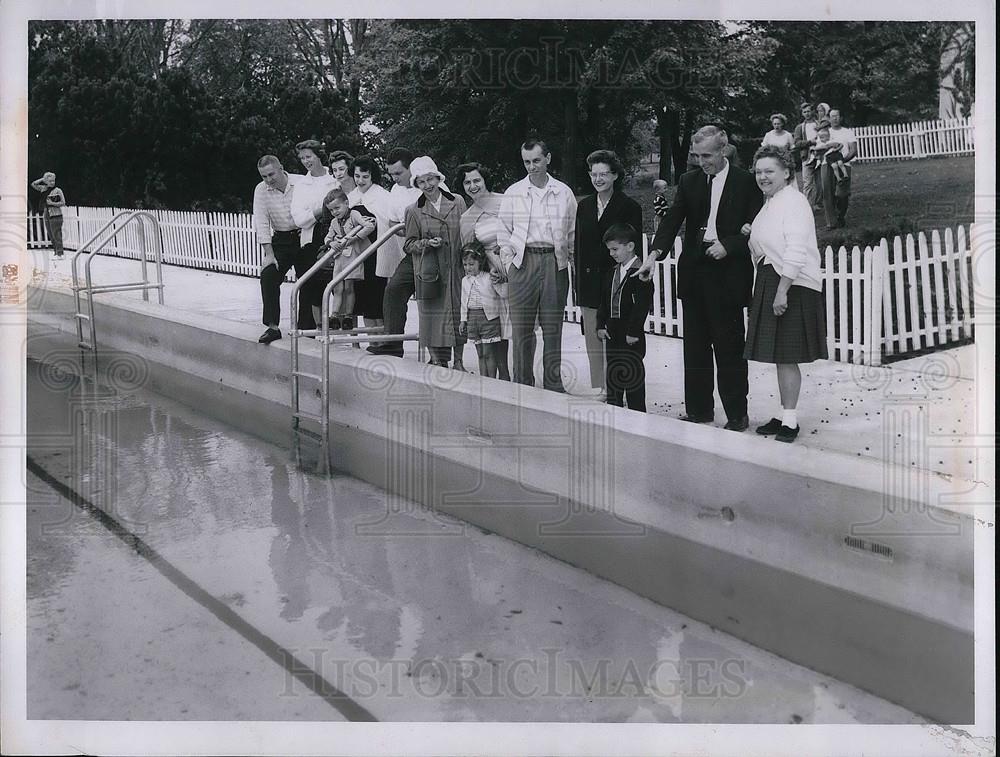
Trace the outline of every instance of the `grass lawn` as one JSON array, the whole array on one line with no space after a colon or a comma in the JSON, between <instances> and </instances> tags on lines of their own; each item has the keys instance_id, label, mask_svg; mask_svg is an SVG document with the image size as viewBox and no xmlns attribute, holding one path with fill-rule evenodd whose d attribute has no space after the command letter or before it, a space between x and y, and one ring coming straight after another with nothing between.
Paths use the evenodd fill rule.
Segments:
<instances>
[{"instance_id":1,"label":"grass lawn","mask_svg":"<svg viewBox=\"0 0 1000 757\"><path fill-rule=\"evenodd\" d=\"M852 182L853 190L847 215L847 228L830 231L825 230L826 223L822 212L816 212L817 237L821 248L828 246L877 244L883 235L891 241L892 236L970 224L974 211L974 156L964 156L859 164L854 165ZM625 190L643 206L646 233L652 233L652 184L657 166L647 165L631 179ZM671 198L676 187L669 187L667 196Z\"/></svg>"}]
</instances>

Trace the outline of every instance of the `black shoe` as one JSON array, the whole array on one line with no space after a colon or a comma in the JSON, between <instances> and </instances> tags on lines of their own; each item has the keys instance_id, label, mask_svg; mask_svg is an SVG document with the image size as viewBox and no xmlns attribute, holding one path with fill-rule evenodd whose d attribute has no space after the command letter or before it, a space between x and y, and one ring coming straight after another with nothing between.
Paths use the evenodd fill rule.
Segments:
<instances>
[{"instance_id":1,"label":"black shoe","mask_svg":"<svg viewBox=\"0 0 1000 757\"><path fill-rule=\"evenodd\" d=\"M710 423L714 421L714 414L702 416L698 415L687 414L680 417L680 420L693 423Z\"/></svg>"},{"instance_id":2,"label":"black shoe","mask_svg":"<svg viewBox=\"0 0 1000 757\"><path fill-rule=\"evenodd\" d=\"M724 427L727 430L742 432L749 427L749 420L747 414L741 417L727 422Z\"/></svg>"},{"instance_id":3,"label":"black shoe","mask_svg":"<svg viewBox=\"0 0 1000 757\"><path fill-rule=\"evenodd\" d=\"M795 429L782 425L777 433L776 432L775 438L777 441L789 443L793 441L798 435L800 428L798 425Z\"/></svg>"},{"instance_id":4,"label":"black shoe","mask_svg":"<svg viewBox=\"0 0 1000 757\"><path fill-rule=\"evenodd\" d=\"M328 327L330 331L340 330L342 327L341 318L334 316L330 316L328 319Z\"/></svg>"},{"instance_id":5,"label":"black shoe","mask_svg":"<svg viewBox=\"0 0 1000 757\"><path fill-rule=\"evenodd\" d=\"M777 434L782 427L781 419L773 418L765 424L756 427L755 432L760 435L772 435Z\"/></svg>"},{"instance_id":6,"label":"black shoe","mask_svg":"<svg viewBox=\"0 0 1000 757\"><path fill-rule=\"evenodd\" d=\"M349 316L341 317L341 328L344 330L353 330L355 327L355 322L353 317Z\"/></svg>"},{"instance_id":7,"label":"black shoe","mask_svg":"<svg viewBox=\"0 0 1000 757\"><path fill-rule=\"evenodd\" d=\"M366 351L374 355L386 354L383 345L377 344L369 344Z\"/></svg>"},{"instance_id":8,"label":"black shoe","mask_svg":"<svg viewBox=\"0 0 1000 757\"><path fill-rule=\"evenodd\" d=\"M274 341L281 339L282 335L279 329L275 328L267 328L267 330L259 337L258 342L262 344L268 344Z\"/></svg>"}]
</instances>

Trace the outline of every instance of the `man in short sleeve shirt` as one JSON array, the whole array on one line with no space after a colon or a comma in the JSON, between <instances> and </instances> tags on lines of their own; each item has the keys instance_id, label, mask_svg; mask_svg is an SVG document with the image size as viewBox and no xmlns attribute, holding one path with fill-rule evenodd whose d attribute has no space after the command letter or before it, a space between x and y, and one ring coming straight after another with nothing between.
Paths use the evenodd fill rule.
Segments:
<instances>
[{"instance_id":1,"label":"man in short sleeve shirt","mask_svg":"<svg viewBox=\"0 0 1000 757\"><path fill-rule=\"evenodd\" d=\"M831 227L843 227L846 223L846 216L851 192L852 162L857 154L857 138L852 129L843 126L841 112L837 109L831 109L829 114L831 143L837 143L844 159L844 165L847 171L847 178L838 182L829 166L824 164L820 167L822 172L821 181L823 193L823 207L827 225Z\"/></svg>"}]
</instances>

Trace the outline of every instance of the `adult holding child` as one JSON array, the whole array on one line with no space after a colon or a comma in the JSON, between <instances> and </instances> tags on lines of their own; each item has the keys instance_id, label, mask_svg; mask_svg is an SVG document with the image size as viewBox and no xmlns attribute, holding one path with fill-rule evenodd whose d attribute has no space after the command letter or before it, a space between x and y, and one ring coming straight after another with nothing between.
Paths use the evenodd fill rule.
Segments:
<instances>
[{"instance_id":1,"label":"adult holding child","mask_svg":"<svg viewBox=\"0 0 1000 757\"><path fill-rule=\"evenodd\" d=\"M355 158L352 164L352 170L355 187L347 196L350 207L373 220L377 226L369 241L373 242L388 231L393 213L390 192L381 186L382 174L380 166L372 156L365 155ZM383 326L383 304L386 281L393 271L384 267L380 273L378 262L379 250L364 262L363 280L356 284L356 300L355 313L364 317L366 326Z\"/></svg>"},{"instance_id":2,"label":"adult holding child","mask_svg":"<svg viewBox=\"0 0 1000 757\"><path fill-rule=\"evenodd\" d=\"M640 235L642 231L642 210L638 203L622 191L624 171L616 152L601 149L590 153L586 159L589 169L589 177L595 192L579 202L576 212L574 241L575 285L576 304L581 308L585 341L590 372L590 385L596 394L607 396L605 342L598 337L597 314L602 302L605 279L615 264L604 241L604 234L615 224L627 224ZM638 254L642 255L641 235L636 241Z\"/></svg>"},{"instance_id":3,"label":"adult holding child","mask_svg":"<svg viewBox=\"0 0 1000 757\"><path fill-rule=\"evenodd\" d=\"M828 358L820 260L813 215L809 201L794 186L794 159L790 152L767 144L758 150L754 158L756 182L765 197L764 205L749 227L749 247L757 272L748 322L748 331L744 356L751 361L775 363L782 415L755 429L759 435L775 435L777 441L792 442L799 432L796 410L801 386L800 364Z\"/></svg>"},{"instance_id":4,"label":"adult holding child","mask_svg":"<svg viewBox=\"0 0 1000 757\"><path fill-rule=\"evenodd\" d=\"M37 179L31 183L31 187L42 194L41 202L44 222L53 250L54 257L60 259L64 256L63 239L63 207L67 204L62 190L56 186L56 175L52 172L45 172L41 178Z\"/></svg>"},{"instance_id":5,"label":"adult holding child","mask_svg":"<svg viewBox=\"0 0 1000 757\"><path fill-rule=\"evenodd\" d=\"M503 194L491 191L490 173L479 163L472 162L458 165L454 184L466 200L468 208L461 218L461 239L464 247L476 242L481 246L489 264L491 278L496 285L507 281L500 258L498 238L499 230L499 210ZM499 298L500 339L492 349L495 365L495 375L502 380L510 381L508 354L512 328L507 297Z\"/></svg>"},{"instance_id":6,"label":"adult holding child","mask_svg":"<svg viewBox=\"0 0 1000 757\"><path fill-rule=\"evenodd\" d=\"M829 134L828 153L824 155L820 165L820 185L824 213L828 229L845 227L851 189L852 160L857 156L857 138L853 130L843 125L840 109L829 109Z\"/></svg>"},{"instance_id":7,"label":"adult holding child","mask_svg":"<svg viewBox=\"0 0 1000 757\"><path fill-rule=\"evenodd\" d=\"M307 259L311 264L315 262L318 250L322 243L328 227L327 212L324 206L324 199L329 190L340 187L340 183L328 170L325 164L328 156L322 144L316 140L305 140L296 145L297 155L307 173L297 181L291 200L290 208L292 217L299 229L300 257ZM299 328L314 328L315 324L303 325L300 321ZM306 317L312 318L306 310Z\"/></svg>"},{"instance_id":8,"label":"adult holding child","mask_svg":"<svg viewBox=\"0 0 1000 757\"><path fill-rule=\"evenodd\" d=\"M444 178L429 155L413 159L410 168L412 185L422 191L419 199L405 211L405 231L404 252L413 257L414 278L420 318L420 344L428 349L432 364L447 368L450 354L459 338L459 313L463 272L460 257L461 247L460 220L467 206L461 197L442 190L440 186Z\"/></svg>"}]
</instances>

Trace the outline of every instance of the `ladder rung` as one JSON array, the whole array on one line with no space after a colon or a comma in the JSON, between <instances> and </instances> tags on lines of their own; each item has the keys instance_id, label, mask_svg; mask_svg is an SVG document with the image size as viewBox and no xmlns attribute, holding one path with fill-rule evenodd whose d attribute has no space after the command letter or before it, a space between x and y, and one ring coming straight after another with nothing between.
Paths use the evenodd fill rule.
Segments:
<instances>
[{"instance_id":1,"label":"ladder rung","mask_svg":"<svg viewBox=\"0 0 1000 757\"><path fill-rule=\"evenodd\" d=\"M300 411L293 411L292 416L298 418L312 420L319 422L323 421L322 420L321 416L303 411L299 410Z\"/></svg>"},{"instance_id":2,"label":"ladder rung","mask_svg":"<svg viewBox=\"0 0 1000 757\"><path fill-rule=\"evenodd\" d=\"M91 316L87 314L80 312L79 312L75 314L76 318L82 319L91 320Z\"/></svg>"},{"instance_id":3,"label":"ladder rung","mask_svg":"<svg viewBox=\"0 0 1000 757\"><path fill-rule=\"evenodd\" d=\"M82 347L93 351L96 347L92 344L81 341L79 342L78 343L78 347Z\"/></svg>"},{"instance_id":4,"label":"ladder rung","mask_svg":"<svg viewBox=\"0 0 1000 757\"><path fill-rule=\"evenodd\" d=\"M305 428L299 427L293 429L294 433L314 439L322 442L322 434Z\"/></svg>"},{"instance_id":5,"label":"ladder rung","mask_svg":"<svg viewBox=\"0 0 1000 757\"><path fill-rule=\"evenodd\" d=\"M292 371L293 375L300 377L310 378L317 381L322 381L322 376L317 374L299 371Z\"/></svg>"}]
</instances>

